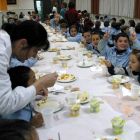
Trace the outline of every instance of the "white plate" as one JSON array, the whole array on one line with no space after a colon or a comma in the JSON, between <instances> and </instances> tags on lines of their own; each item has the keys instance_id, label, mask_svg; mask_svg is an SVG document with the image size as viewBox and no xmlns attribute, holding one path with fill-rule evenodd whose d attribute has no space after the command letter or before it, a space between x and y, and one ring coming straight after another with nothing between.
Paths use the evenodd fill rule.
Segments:
<instances>
[{"instance_id":1,"label":"white plate","mask_svg":"<svg viewBox=\"0 0 140 140\"><path fill-rule=\"evenodd\" d=\"M58 82L67 83L72 82L76 80L76 76L75 79L71 80L70 79L70 78L66 80L59 80L57 79ZM68 74L71 75L73 74ZM59 78L61 75L58 77Z\"/></svg>"},{"instance_id":2,"label":"white plate","mask_svg":"<svg viewBox=\"0 0 140 140\"><path fill-rule=\"evenodd\" d=\"M58 49L54 50L50 49L47 51L51 52L55 52L59 50Z\"/></svg>"},{"instance_id":3,"label":"white plate","mask_svg":"<svg viewBox=\"0 0 140 140\"><path fill-rule=\"evenodd\" d=\"M83 51L83 55L87 55L89 51Z\"/></svg>"},{"instance_id":4,"label":"white plate","mask_svg":"<svg viewBox=\"0 0 140 140\"><path fill-rule=\"evenodd\" d=\"M65 57L63 58L60 57L64 55L61 55L57 57L59 58L57 59L62 60L69 60L73 57L68 58L68 54L67 56L63 56Z\"/></svg>"},{"instance_id":5,"label":"white plate","mask_svg":"<svg viewBox=\"0 0 140 140\"><path fill-rule=\"evenodd\" d=\"M67 47L63 47L62 50L71 50L72 48L73 47L65 46Z\"/></svg>"},{"instance_id":6,"label":"white plate","mask_svg":"<svg viewBox=\"0 0 140 140\"><path fill-rule=\"evenodd\" d=\"M112 79L116 78L121 79L121 83L125 83L130 81L130 79L127 75L126 78L122 79L121 77L125 75L112 75L114 76L110 76L108 79L109 81L113 83L112 80Z\"/></svg>"},{"instance_id":7,"label":"white plate","mask_svg":"<svg viewBox=\"0 0 140 140\"><path fill-rule=\"evenodd\" d=\"M84 101L80 101L81 105L83 103L86 103L90 101L93 97L93 95L91 93L87 92L89 94L89 98L88 99ZM84 91L75 91L74 93L78 94L79 93L84 93ZM67 96L66 99L67 101ZM71 92L70 94L72 94Z\"/></svg>"},{"instance_id":8,"label":"white plate","mask_svg":"<svg viewBox=\"0 0 140 140\"><path fill-rule=\"evenodd\" d=\"M91 61L84 61L85 63L85 65L83 65L83 60L81 63L80 61L77 65L80 67L89 67L93 65L94 63Z\"/></svg>"},{"instance_id":9,"label":"white plate","mask_svg":"<svg viewBox=\"0 0 140 140\"><path fill-rule=\"evenodd\" d=\"M42 102L42 100L38 101L34 101L34 110L37 112L42 112L40 111L46 108L53 108L54 110L54 112L56 112L62 109L64 105L63 104L61 101L53 99L46 99L48 100L47 103L42 104L41 103L39 107L37 104Z\"/></svg>"},{"instance_id":10,"label":"white plate","mask_svg":"<svg viewBox=\"0 0 140 140\"><path fill-rule=\"evenodd\" d=\"M109 137L102 137L105 138L108 140L114 140L118 139L119 140L123 140L117 137L111 137L107 136ZM96 138L98 139L94 139L97 140L103 140L100 138Z\"/></svg>"},{"instance_id":11,"label":"white plate","mask_svg":"<svg viewBox=\"0 0 140 140\"><path fill-rule=\"evenodd\" d=\"M134 137L136 140L140 140L140 131L134 133Z\"/></svg>"}]
</instances>

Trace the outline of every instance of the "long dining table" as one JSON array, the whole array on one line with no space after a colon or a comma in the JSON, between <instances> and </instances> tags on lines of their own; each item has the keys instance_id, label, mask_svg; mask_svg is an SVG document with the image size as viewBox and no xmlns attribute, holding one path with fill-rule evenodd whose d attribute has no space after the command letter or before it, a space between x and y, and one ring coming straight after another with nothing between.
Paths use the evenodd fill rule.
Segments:
<instances>
[{"instance_id":1,"label":"long dining table","mask_svg":"<svg viewBox=\"0 0 140 140\"><path fill-rule=\"evenodd\" d=\"M78 51L84 49L80 48L80 44L76 42L58 42L54 43L52 42L53 38L59 37L50 33L49 41L50 39L50 48L59 48L61 55L71 55L72 59L68 60L67 65L67 69L62 67L61 61L58 61L58 64L53 64L53 58L58 56L56 52L48 52L50 51L42 52L38 55L43 55L43 59L38 61L32 68L33 70L37 69L39 74L44 68L50 67L51 72L63 72L74 75L77 80L67 83L56 82L56 86L57 85L62 87L61 91L67 94L59 94L55 95L49 92L48 97L61 101L63 104L63 108L57 112L54 113L54 124L52 128L46 129L44 124L37 129L39 136L40 140L101 140L100 137L108 137L112 140L116 138L121 138L121 140L134 140L134 133L140 130L140 100L136 101L132 101L131 96L123 92L129 92L127 89L123 90L125 88L123 84L121 84L119 89L113 89L113 85L108 79L110 75L104 76L102 74L102 70L100 69L95 70L98 65L99 67L99 60L98 56L94 55L91 58L94 64L92 67L88 67L84 68L77 66L78 61L88 60L87 56L83 54L83 59L79 60L78 55ZM64 87L66 86L70 86L73 88L78 87L81 91L85 91L91 94L93 99L97 99L101 101L100 110L98 113L90 113L90 107L89 103L81 104L80 111L80 115L76 117L71 117L69 105L66 99L67 95L71 93L71 89L65 90ZM111 120L111 119L115 117L120 117L126 120L124 127L124 132L120 135L114 135ZM67 46L74 47L76 50L63 50L61 49ZM138 82L131 78L130 79L129 83L134 84L138 84ZM58 135L59 132L60 138Z\"/></svg>"}]
</instances>

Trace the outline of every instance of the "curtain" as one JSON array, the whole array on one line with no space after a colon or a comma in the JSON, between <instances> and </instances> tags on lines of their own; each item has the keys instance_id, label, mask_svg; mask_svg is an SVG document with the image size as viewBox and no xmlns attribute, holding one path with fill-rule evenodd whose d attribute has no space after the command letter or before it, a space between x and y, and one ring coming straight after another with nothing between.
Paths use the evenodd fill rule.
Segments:
<instances>
[{"instance_id":1,"label":"curtain","mask_svg":"<svg viewBox=\"0 0 140 140\"><path fill-rule=\"evenodd\" d=\"M76 0L76 10L82 10L80 11L87 10L88 13L91 13L91 0Z\"/></svg>"},{"instance_id":2,"label":"curtain","mask_svg":"<svg viewBox=\"0 0 140 140\"><path fill-rule=\"evenodd\" d=\"M99 14L99 1L101 0L91 0L91 13L95 14Z\"/></svg>"},{"instance_id":3,"label":"curtain","mask_svg":"<svg viewBox=\"0 0 140 140\"><path fill-rule=\"evenodd\" d=\"M135 0L135 7L134 5L135 9L134 14L134 18L140 18L140 7L139 9L140 4L140 0Z\"/></svg>"},{"instance_id":4,"label":"curtain","mask_svg":"<svg viewBox=\"0 0 140 140\"><path fill-rule=\"evenodd\" d=\"M119 16L121 16L133 18L134 16L134 0L100 0L99 7L99 14Z\"/></svg>"}]
</instances>

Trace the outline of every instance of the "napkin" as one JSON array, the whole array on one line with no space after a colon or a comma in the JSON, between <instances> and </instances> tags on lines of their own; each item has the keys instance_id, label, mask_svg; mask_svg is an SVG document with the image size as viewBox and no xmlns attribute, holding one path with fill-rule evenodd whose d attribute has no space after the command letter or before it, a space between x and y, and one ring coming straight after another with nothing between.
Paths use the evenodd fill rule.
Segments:
<instances>
[{"instance_id":1,"label":"napkin","mask_svg":"<svg viewBox=\"0 0 140 140\"><path fill-rule=\"evenodd\" d=\"M51 66L47 66L49 67L46 67L40 70L41 73L51 73Z\"/></svg>"},{"instance_id":2,"label":"napkin","mask_svg":"<svg viewBox=\"0 0 140 140\"><path fill-rule=\"evenodd\" d=\"M131 91L127 89L124 87L122 87L123 97L126 96L131 96Z\"/></svg>"},{"instance_id":3,"label":"napkin","mask_svg":"<svg viewBox=\"0 0 140 140\"><path fill-rule=\"evenodd\" d=\"M99 66L95 66L97 67L90 67L90 69L92 72L95 71L102 71L102 68Z\"/></svg>"},{"instance_id":4,"label":"napkin","mask_svg":"<svg viewBox=\"0 0 140 140\"><path fill-rule=\"evenodd\" d=\"M54 91L58 91L63 89L64 87L56 84L52 87L48 88L49 92Z\"/></svg>"}]
</instances>

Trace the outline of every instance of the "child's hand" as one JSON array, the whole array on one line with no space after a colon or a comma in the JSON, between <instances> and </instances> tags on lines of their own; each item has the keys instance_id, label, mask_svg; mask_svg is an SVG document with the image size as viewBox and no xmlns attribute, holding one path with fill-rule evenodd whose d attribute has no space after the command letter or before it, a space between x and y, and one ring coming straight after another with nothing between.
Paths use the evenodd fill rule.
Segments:
<instances>
[{"instance_id":1,"label":"child's hand","mask_svg":"<svg viewBox=\"0 0 140 140\"><path fill-rule=\"evenodd\" d=\"M107 67L111 67L112 64L111 64L109 60L105 60L104 62Z\"/></svg>"},{"instance_id":2,"label":"child's hand","mask_svg":"<svg viewBox=\"0 0 140 140\"><path fill-rule=\"evenodd\" d=\"M36 115L32 117L30 121L32 125L34 125L37 129L37 127L41 126L41 125L44 121L41 113L40 113L36 114Z\"/></svg>"},{"instance_id":3,"label":"child's hand","mask_svg":"<svg viewBox=\"0 0 140 140\"><path fill-rule=\"evenodd\" d=\"M130 40L135 41L136 39L136 35L134 30L131 34L130 39Z\"/></svg>"},{"instance_id":4,"label":"child's hand","mask_svg":"<svg viewBox=\"0 0 140 140\"><path fill-rule=\"evenodd\" d=\"M105 33L103 39L106 40L108 40L110 36L111 31L109 32L108 33L108 29L106 35Z\"/></svg>"},{"instance_id":5,"label":"child's hand","mask_svg":"<svg viewBox=\"0 0 140 140\"><path fill-rule=\"evenodd\" d=\"M39 91L38 95L47 96L48 96L48 89L46 88L44 88L40 91Z\"/></svg>"},{"instance_id":6,"label":"child's hand","mask_svg":"<svg viewBox=\"0 0 140 140\"><path fill-rule=\"evenodd\" d=\"M85 41L81 41L81 44L85 45L86 47L87 45L87 43Z\"/></svg>"},{"instance_id":7,"label":"child's hand","mask_svg":"<svg viewBox=\"0 0 140 140\"><path fill-rule=\"evenodd\" d=\"M36 56L36 57L39 61L39 56L37 55Z\"/></svg>"}]
</instances>

